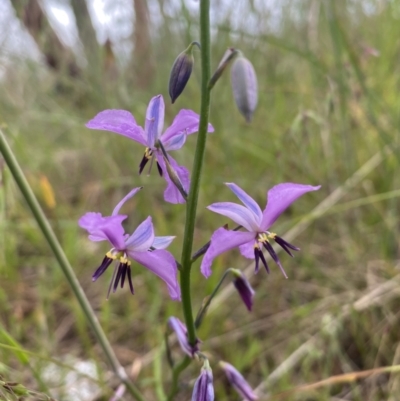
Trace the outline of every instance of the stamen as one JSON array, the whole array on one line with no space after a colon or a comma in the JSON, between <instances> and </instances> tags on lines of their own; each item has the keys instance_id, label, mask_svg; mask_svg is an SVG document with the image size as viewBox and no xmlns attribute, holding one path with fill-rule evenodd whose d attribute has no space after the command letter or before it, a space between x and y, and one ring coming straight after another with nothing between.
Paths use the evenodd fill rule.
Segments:
<instances>
[{"instance_id":1,"label":"stamen","mask_svg":"<svg viewBox=\"0 0 400 401\"><path fill-rule=\"evenodd\" d=\"M128 267L128 265L129 267L128 262L123 265L123 269L121 279L121 288L123 288L127 272Z\"/></svg>"},{"instance_id":2,"label":"stamen","mask_svg":"<svg viewBox=\"0 0 400 401\"><path fill-rule=\"evenodd\" d=\"M285 278L288 278L285 272L277 255L275 251L271 245L268 241L264 242L263 241L263 245L267 251L268 251L272 258L277 264L279 267Z\"/></svg>"},{"instance_id":3,"label":"stamen","mask_svg":"<svg viewBox=\"0 0 400 401\"><path fill-rule=\"evenodd\" d=\"M106 298L108 301L109 297L111 291L112 285L113 284L116 273L119 266L117 265L116 265L113 271L113 273L109 286L107 294L107 298Z\"/></svg>"},{"instance_id":4,"label":"stamen","mask_svg":"<svg viewBox=\"0 0 400 401\"><path fill-rule=\"evenodd\" d=\"M157 160L157 168L160 176L162 177L163 176L163 172L161 167L159 163L158 162Z\"/></svg>"},{"instance_id":5,"label":"stamen","mask_svg":"<svg viewBox=\"0 0 400 401\"><path fill-rule=\"evenodd\" d=\"M150 148L146 147L144 155L140 163L139 168L139 174L141 174L144 168L149 160L152 159L153 153L153 152ZM150 168L151 170L151 167Z\"/></svg>"},{"instance_id":6,"label":"stamen","mask_svg":"<svg viewBox=\"0 0 400 401\"><path fill-rule=\"evenodd\" d=\"M263 264L266 269L266 270L269 275L270 271L269 268L263 253L261 249L259 251L260 260L261 259Z\"/></svg>"},{"instance_id":7,"label":"stamen","mask_svg":"<svg viewBox=\"0 0 400 401\"><path fill-rule=\"evenodd\" d=\"M255 274L257 274L259 270L259 261L260 257L259 254L260 250L257 245L256 247L255 245L254 249L255 263Z\"/></svg>"},{"instance_id":8,"label":"stamen","mask_svg":"<svg viewBox=\"0 0 400 401\"><path fill-rule=\"evenodd\" d=\"M151 157L150 162L149 168L148 170L148 174L147 172L148 176L149 176L151 172L154 160L155 159Z\"/></svg>"},{"instance_id":9,"label":"stamen","mask_svg":"<svg viewBox=\"0 0 400 401\"><path fill-rule=\"evenodd\" d=\"M297 246L295 246L284 240L283 238L279 237L275 234L275 235L274 239L276 243L280 245L289 255L293 257L293 256L289 250L289 248L294 250L295 251L300 251L300 248L297 248Z\"/></svg>"},{"instance_id":10,"label":"stamen","mask_svg":"<svg viewBox=\"0 0 400 401\"><path fill-rule=\"evenodd\" d=\"M113 289L113 293L115 293L119 283L119 281L121 277L122 273L124 269L124 265L123 263L119 263L118 265L118 269L114 282Z\"/></svg>"},{"instance_id":11,"label":"stamen","mask_svg":"<svg viewBox=\"0 0 400 401\"><path fill-rule=\"evenodd\" d=\"M97 268L92 277L92 280L93 282L97 280L106 270L110 265L115 258L110 252L108 252L103 259L103 260L100 266Z\"/></svg>"},{"instance_id":12,"label":"stamen","mask_svg":"<svg viewBox=\"0 0 400 401\"><path fill-rule=\"evenodd\" d=\"M131 268L130 263L127 268L127 276L130 289L130 291L133 295L134 294L134 290L132 282L131 272Z\"/></svg>"}]
</instances>

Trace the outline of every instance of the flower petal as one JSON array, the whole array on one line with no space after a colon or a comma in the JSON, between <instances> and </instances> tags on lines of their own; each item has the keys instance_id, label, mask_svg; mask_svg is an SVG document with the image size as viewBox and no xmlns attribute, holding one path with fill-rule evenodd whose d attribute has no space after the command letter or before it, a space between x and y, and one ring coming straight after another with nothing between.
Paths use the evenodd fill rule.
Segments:
<instances>
[{"instance_id":1,"label":"flower petal","mask_svg":"<svg viewBox=\"0 0 400 401\"><path fill-rule=\"evenodd\" d=\"M160 250L140 252L132 252L128 250L128 253L131 258L147 268L163 280L167 285L171 299L176 300L180 300L181 298L179 284L177 278L177 267L176 262L172 254L164 250Z\"/></svg>"},{"instance_id":2,"label":"flower petal","mask_svg":"<svg viewBox=\"0 0 400 401\"><path fill-rule=\"evenodd\" d=\"M259 226L263 217L262 212L258 204L242 189L237 185L233 183L225 183L228 187L238 198L246 207L254 213L255 217L255 219L258 223Z\"/></svg>"},{"instance_id":3,"label":"flower petal","mask_svg":"<svg viewBox=\"0 0 400 401\"><path fill-rule=\"evenodd\" d=\"M167 147L168 142L173 138L182 134L189 135L197 132L199 128L199 124L200 116L192 110L181 109L175 118L171 126L167 128L162 136L163 144L165 144L167 150L175 150L180 148L171 149ZM208 123L208 132L214 132L214 129L212 125Z\"/></svg>"},{"instance_id":4,"label":"flower petal","mask_svg":"<svg viewBox=\"0 0 400 401\"><path fill-rule=\"evenodd\" d=\"M239 246L239 248L241 255L249 259L254 259L254 249L255 239L253 238L252 240L244 244Z\"/></svg>"},{"instance_id":5,"label":"flower petal","mask_svg":"<svg viewBox=\"0 0 400 401\"><path fill-rule=\"evenodd\" d=\"M103 217L101 213L89 212L80 218L78 222L79 226L85 229L89 234L89 239L94 242L108 240L116 249L122 249L124 242L124 230L122 226L122 221L126 219L127 215L107 216Z\"/></svg>"},{"instance_id":6,"label":"flower petal","mask_svg":"<svg viewBox=\"0 0 400 401\"><path fill-rule=\"evenodd\" d=\"M112 213L112 216L118 215L120 209L126 201L133 197L137 192L143 188L144 187L139 187L135 188L126 195L117 205L114 209Z\"/></svg>"},{"instance_id":7,"label":"flower petal","mask_svg":"<svg viewBox=\"0 0 400 401\"><path fill-rule=\"evenodd\" d=\"M175 185L170 178L168 174L164 159L161 153L157 152L156 154L157 160L163 172L163 177L167 183L167 187L164 192L164 197L165 201L175 204L180 203L185 203L185 201L181 194ZM175 160L168 154L169 161L171 165L176 172L180 180L185 191L188 192L190 184L189 171L183 166L179 166Z\"/></svg>"},{"instance_id":8,"label":"flower petal","mask_svg":"<svg viewBox=\"0 0 400 401\"><path fill-rule=\"evenodd\" d=\"M125 244L127 251L134 251L141 252L149 250L152 245L154 241L154 231L152 222L152 218L149 216L145 221L140 224L130 237L126 239Z\"/></svg>"},{"instance_id":9,"label":"flower petal","mask_svg":"<svg viewBox=\"0 0 400 401\"><path fill-rule=\"evenodd\" d=\"M174 236L160 236L154 238L154 243L153 241L152 247L156 249L164 249L168 247L176 237Z\"/></svg>"},{"instance_id":10,"label":"flower petal","mask_svg":"<svg viewBox=\"0 0 400 401\"><path fill-rule=\"evenodd\" d=\"M145 133L147 137L147 146L153 149L156 142L160 136L162 132L164 124L164 114L165 108L164 101L162 95L159 95L152 98L148 106L146 114L145 129Z\"/></svg>"},{"instance_id":11,"label":"flower petal","mask_svg":"<svg viewBox=\"0 0 400 401\"><path fill-rule=\"evenodd\" d=\"M167 141L164 141L162 137L162 139L163 145L165 150L169 151L176 150L180 149L184 144L187 136L185 132L184 131L172 137Z\"/></svg>"},{"instance_id":12,"label":"flower petal","mask_svg":"<svg viewBox=\"0 0 400 401\"><path fill-rule=\"evenodd\" d=\"M275 186L268 191L267 196L267 204L265 209L263 212L263 217L261 225L263 231L269 229L276 220L294 201L307 192L318 190L321 186L315 186L292 183L283 183Z\"/></svg>"},{"instance_id":13,"label":"flower petal","mask_svg":"<svg viewBox=\"0 0 400 401\"><path fill-rule=\"evenodd\" d=\"M215 203L206 207L210 210L214 212L228 217L238 224L242 226L249 231L254 232L262 231L259 229L259 225L253 212L247 208L241 205L235 203L229 202L221 202L219 203Z\"/></svg>"},{"instance_id":14,"label":"flower petal","mask_svg":"<svg viewBox=\"0 0 400 401\"><path fill-rule=\"evenodd\" d=\"M211 238L211 242L209 247L203 258L200 269L203 275L207 278L212 274L211 265L215 257L229 250L239 246L250 241L255 238L255 234L252 232L246 232L226 230L225 228L219 228L212 234Z\"/></svg>"},{"instance_id":15,"label":"flower petal","mask_svg":"<svg viewBox=\"0 0 400 401\"><path fill-rule=\"evenodd\" d=\"M86 125L87 128L93 129L110 131L122 135L142 144L146 147L146 143L144 131L142 127L138 126L132 114L125 110L118 110L112 109L110 110L105 110L99 113L91 120Z\"/></svg>"}]
</instances>

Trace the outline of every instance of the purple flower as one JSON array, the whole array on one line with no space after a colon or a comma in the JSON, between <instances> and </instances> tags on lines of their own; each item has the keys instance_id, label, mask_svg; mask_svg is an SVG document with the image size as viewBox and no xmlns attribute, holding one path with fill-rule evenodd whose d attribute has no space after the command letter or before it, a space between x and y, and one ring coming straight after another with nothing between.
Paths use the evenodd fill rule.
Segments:
<instances>
[{"instance_id":1,"label":"purple flower","mask_svg":"<svg viewBox=\"0 0 400 401\"><path fill-rule=\"evenodd\" d=\"M231 384L241 397L249 401L253 401L258 399L258 397L244 378L231 364L221 361L220 365L224 371L230 384Z\"/></svg>"},{"instance_id":2,"label":"purple flower","mask_svg":"<svg viewBox=\"0 0 400 401\"><path fill-rule=\"evenodd\" d=\"M233 231L222 228L217 229L212 235L210 246L204 256L201 266L201 272L206 277L211 276L211 265L214 258L223 253L231 249L239 247L241 254L245 257L251 259L255 259L255 272L258 273L260 259L268 272L270 272L262 251L262 246L269 252L273 260L277 263L285 277L287 278L279 259L269 241L273 239L277 243L291 256L293 256L289 249L298 251L298 248L290 244L274 233L268 230L282 213L299 197L308 192L318 190L320 186L303 185L292 183L286 183L278 184L268 191L267 196L267 205L263 212L255 201L244 191L240 187L233 183L225 183L245 206L229 202L217 203L207 206L210 210L228 217L247 230L246 232L240 231Z\"/></svg>"},{"instance_id":3,"label":"purple flower","mask_svg":"<svg viewBox=\"0 0 400 401\"><path fill-rule=\"evenodd\" d=\"M176 334L179 343L182 350L189 356L193 358L194 354L198 351L198 346L199 340L196 340L196 345L193 346L189 344L187 336L187 328L177 317L171 317L168 319L168 323L171 328Z\"/></svg>"},{"instance_id":4,"label":"purple flower","mask_svg":"<svg viewBox=\"0 0 400 401\"><path fill-rule=\"evenodd\" d=\"M253 299L255 292L246 277L241 271L236 269L232 269L232 273L234 276L234 281L233 283L244 303L249 311L252 311Z\"/></svg>"},{"instance_id":5,"label":"purple flower","mask_svg":"<svg viewBox=\"0 0 400 401\"><path fill-rule=\"evenodd\" d=\"M202 367L200 376L197 379L194 385L191 401L213 401L214 399L213 376L212 371L207 361L206 361L203 367Z\"/></svg>"},{"instance_id":6,"label":"purple flower","mask_svg":"<svg viewBox=\"0 0 400 401\"><path fill-rule=\"evenodd\" d=\"M180 300L180 288L177 279L177 267L175 259L169 252L164 250L172 241L175 237L171 236L161 237L155 237L152 221L150 216L138 226L136 230L130 235L125 233L122 223L128 216L117 214L124 203L138 192L142 188L135 188L117 204L111 216L102 216L101 213L89 212L82 216L79 220L79 226L88 231L90 241L108 241L112 246L111 250L107 252L101 264L92 276L92 280L95 281L106 271L113 261L117 261L113 274L108 292L108 296L112 287L114 293L119 285L123 288L126 277L132 294L134 293L131 275L131 259L144 266L162 279L167 285L170 296L174 300Z\"/></svg>"},{"instance_id":7,"label":"purple flower","mask_svg":"<svg viewBox=\"0 0 400 401\"><path fill-rule=\"evenodd\" d=\"M145 146L146 147L144 156L139 166L139 173L141 173L148 161L155 157L159 173L167 181L167 187L164 193L164 198L167 202L174 203L184 203L185 201L179 191L171 180L168 174L160 145L160 141L166 151L178 150L184 145L187 136L198 131L199 121L199 115L191 110L181 109L170 126L163 133L164 121L164 101L161 94L152 98L147 109L144 129L137 124L132 114L124 110L105 110L96 115L93 119L85 125L89 128L110 131L127 137ZM188 171L184 166L179 166L175 160L170 156L168 156L169 163L176 172L186 192L188 191L190 184ZM210 123L208 127L208 132L214 132L213 128Z\"/></svg>"}]
</instances>

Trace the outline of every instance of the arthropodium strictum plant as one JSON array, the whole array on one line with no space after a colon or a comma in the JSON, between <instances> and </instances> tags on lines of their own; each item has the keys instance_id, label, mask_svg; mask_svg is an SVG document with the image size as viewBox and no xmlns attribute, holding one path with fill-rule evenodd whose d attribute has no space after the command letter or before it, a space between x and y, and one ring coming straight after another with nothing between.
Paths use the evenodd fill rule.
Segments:
<instances>
[{"instance_id":1,"label":"arthropodium strictum plant","mask_svg":"<svg viewBox=\"0 0 400 401\"><path fill-rule=\"evenodd\" d=\"M211 267L213 260L221 254L238 247L242 256L255 260L255 274L259 269L260 261L269 274L270 270L263 250L269 254L287 278L287 276L271 243L273 241L290 255L299 249L270 230L277 218L297 199L308 192L318 190L319 186L285 183L277 184L267 192L267 204L263 211L249 195L234 183L225 183L244 205L228 202L219 202L211 204L208 209L229 218L239 225L231 231L226 227L215 227L209 242L193 253L193 244L197 207L207 134L215 130L209 122L210 95L213 88L226 69L231 65L231 83L236 105L249 123L257 106L257 80L255 71L250 61L237 49L229 48L223 56L213 75L210 74L210 0L201 0L200 5L200 45L195 41L178 56L172 68L169 85L169 92L173 104L184 90L193 69L192 49L195 43L200 48L201 60L201 97L199 114L191 110L180 110L170 126L164 131L164 101L162 95L156 95L150 101L145 117L144 128L137 124L132 114L125 110L104 110L87 123L88 128L110 131L124 136L145 146L144 157L138 156L139 174L149 162L151 167L155 161L159 173L167 183L164 193L165 201L173 204L186 202L186 218L180 262L166 249L174 239L174 235L161 237L155 236L151 215L147 217L132 233L126 233L122 223L128 216L119 212L124 204L134 196L140 201L139 187L132 189L116 206L111 214L105 216L97 212L88 212L79 219L79 225L89 233L89 239L96 242L105 241L111 246L100 256L101 260L92 277L93 282L105 274L110 266L114 263L107 297L127 282L131 293L135 293L131 265L133 261L143 266L156 275L166 284L170 298L175 301L181 301L183 321L177 317L169 317L167 327L175 333L183 354L178 364L172 360L168 339L166 334L166 356L172 371L167 400L172 401L179 389L180 373L194 360L202 362L201 373L193 385L192 401L212 401L214 397L212 365L218 366L204 354L196 332L206 317L207 309L227 276L232 275L234 285L246 308L250 311L254 308L254 291L246 277L240 270L232 268L227 269L210 295L205 298L195 317L193 311L191 278L192 264L203 255L200 270L206 278L212 274ZM67 279L113 371L123 384L117 391L119 398L125 387L137 401L145 400L139 389L132 383L116 357L69 263L3 134L0 129L0 150L6 162ZM257 399L257 395L239 372L229 363L221 361L219 365L226 375L228 381L240 396L250 401ZM198 132L196 149L191 174L187 168L178 164L169 153L182 148L188 135Z\"/></svg>"},{"instance_id":2,"label":"arthropodium strictum plant","mask_svg":"<svg viewBox=\"0 0 400 401\"><path fill-rule=\"evenodd\" d=\"M164 178L167 184L164 194L165 201L171 203L186 203L186 217L184 239L181 259L178 263L173 255L165 250L175 237L156 237L150 216L136 228L132 234L126 233L122 225L127 216L119 212L123 205L142 188L134 188L118 204L110 216L104 216L100 213L90 212L81 217L78 224L89 232L89 239L93 241L107 241L111 246L91 278L94 282L115 262L107 297L127 281L132 295L134 290L131 268L132 260L145 267L164 281L172 300L181 301L184 322L173 316L168 318L168 328L175 333L183 354L181 363L175 364L171 356L167 335L166 344L168 360L172 369L172 381L167 400L173 400L178 389L179 374L195 359L202 363L201 372L193 387L192 401L210 401L214 400L213 377L210 360L200 351L201 342L197 337L196 332L205 317L209 305L227 275L232 274L234 285L247 309L251 312L254 302L254 291L247 279L238 269L230 268L226 270L214 291L206 297L194 320L191 296L191 270L193 262L200 256L204 255L200 268L206 278L212 274L211 267L213 260L222 253L238 247L243 257L255 259L255 273L258 273L260 261L270 274L264 250L271 256L287 279L286 274L271 242L275 242L290 255L299 249L269 230L275 221L292 203L307 192L317 190L321 187L291 183L282 183L274 186L267 193L267 204L263 211L249 195L234 183L225 183L244 205L228 202L212 203L207 209L231 219L240 226L231 231L224 227L216 228L208 243L192 256L193 240L197 206L207 133L215 131L208 121L211 90L229 65L231 65L231 81L234 99L240 112L250 122L257 104L257 80L255 71L250 61L238 50L231 48L227 50L212 77L210 73L210 47L209 0L201 0L200 5L200 44L193 42L176 59L171 70L169 85L169 94L173 104L183 92L192 72L194 63L192 49L195 43L200 48L202 77L200 114L188 109L180 110L170 126L164 131L164 101L162 95L156 95L150 100L145 117L144 128L137 124L133 115L127 110L104 110L87 123L87 128L110 131L122 135L145 146L144 157L138 157L139 175L148 163L156 163L159 174ZM225 373L228 381L240 396L250 401L257 399L257 395L239 372L229 363L221 361L219 365ZM191 177L188 169L178 164L168 153L182 148L188 135L198 133L197 144Z\"/></svg>"}]
</instances>

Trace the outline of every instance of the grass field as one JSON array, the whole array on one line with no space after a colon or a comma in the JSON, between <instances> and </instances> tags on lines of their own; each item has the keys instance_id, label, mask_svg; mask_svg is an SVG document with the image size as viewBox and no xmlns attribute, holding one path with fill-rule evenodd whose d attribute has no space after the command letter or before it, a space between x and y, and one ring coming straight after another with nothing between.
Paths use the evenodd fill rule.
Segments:
<instances>
[{"instance_id":1,"label":"grass field","mask_svg":"<svg viewBox=\"0 0 400 401\"><path fill-rule=\"evenodd\" d=\"M227 73L213 89L210 120L216 131L208 139L194 248L201 248L215 229L228 221L204 208L214 202L235 200L223 182L236 182L264 207L266 191L275 184L288 181L323 186L300 199L279 219L273 230L302 249L292 259L283 254L281 260L290 279L285 280L276 265L269 276L262 270L250 279L257 292L253 312L249 314L230 285L224 286L199 332L203 350L215 361L223 359L235 365L266 400L364 400L400 400L400 329L399 198L400 194L399 153L400 101L400 5L399 1L286 1L279 29L252 34L233 28L227 21L213 27L213 69L229 45L239 49L253 62L259 80L259 104L251 124L246 124L236 109ZM42 71L40 67L16 59L0 86L0 124L53 227L119 359L149 400L162 400L170 378L163 349L158 348L163 339L166 319L172 315L182 317L179 303L170 302L163 283L140 266L132 267L136 293L133 297L125 288L106 300L109 275L92 284L91 276L106 251L104 243L92 244L76 222L85 211L111 212L117 201L133 187L144 185L144 190L125 206L128 232L151 213L158 235L177 235L170 249L178 259L181 250L185 211L184 205L165 204L162 197L164 182L155 173L136 175L143 150L138 144L108 132L87 130L83 124L104 108L130 109L139 124L143 124L148 100L160 92L167 98L168 73L176 55L197 37L197 21L182 11L177 23L168 17L154 34L152 52L156 61L155 75L149 87L138 89L128 69L113 80L93 75L88 68L79 79ZM110 372L83 315L6 166L1 164L0 202L0 376L63 400L72 389L63 379L48 373L52 363L62 364L66 375L80 360L94 363L97 379L77 386L95 385L89 399L106 400L111 398ZM212 291L227 266L251 272L254 267L235 250L216 259L211 277L206 281L195 263L193 276L194 306L199 308L203 297ZM195 52L195 71L184 93L173 106L167 102L165 121L169 124L181 107L199 111L200 79L199 54ZM239 400L218 368L214 370L216 400ZM190 135L184 149L173 154L180 164L191 167L197 137ZM184 385L192 383L200 368L193 363L181 378ZM269 15L250 11L261 27L268 27ZM191 385L184 387L175 400L190 399ZM14 400L13 396L0 387L0 399Z\"/></svg>"}]
</instances>

